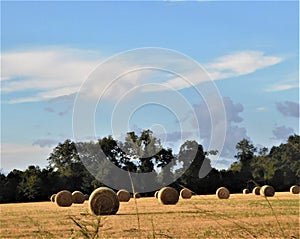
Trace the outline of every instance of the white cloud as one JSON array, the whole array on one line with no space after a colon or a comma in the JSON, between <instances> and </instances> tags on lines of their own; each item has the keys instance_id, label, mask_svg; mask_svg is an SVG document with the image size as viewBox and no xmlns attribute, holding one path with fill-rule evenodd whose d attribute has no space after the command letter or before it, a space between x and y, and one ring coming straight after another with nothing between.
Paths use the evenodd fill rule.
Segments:
<instances>
[{"instance_id":1,"label":"white cloud","mask_svg":"<svg viewBox=\"0 0 300 239\"><path fill-rule=\"evenodd\" d=\"M118 98L134 87L146 83L158 83L157 88L151 87L151 91L157 91L173 89L178 90L191 87L203 82L211 80L209 76L216 80L248 74L269 66L274 65L282 61L282 58L274 56L265 56L263 52L255 51L242 51L220 57L210 63L203 65L210 75L200 68L195 70L195 63L191 64L184 64L185 61L179 58L175 59L166 54L165 59L158 59L153 55L149 55L149 59L144 59L142 54L135 56L129 60L121 56L109 64L105 64L105 69L100 70L98 76L95 72L93 77L100 77L88 84L86 84L84 89L80 88L84 81L100 62L100 54L92 51L67 48L49 48L47 49L7 52L3 53L1 58L2 64L2 71L1 75L2 87L2 92L7 94L17 92L21 93L18 98L10 97L9 103L17 103L47 100L76 93L80 90L86 90L88 97L97 98L101 95L108 98ZM157 82L154 72L141 70L130 72L139 68L139 60L151 64L157 61L158 65L170 66L170 69L177 69L180 73L185 72L185 76L187 81L179 76L168 77L165 75ZM129 72L123 76L112 83L114 72Z\"/></svg>"},{"instance_id":2,"label":"white cloud","mask_svg":"<svg viewBox=\"0 0 300 239\"><path fill-rule=\"evenodd\" d=\"M259 107L257 107L256 110L259 111L264 111L268 110L268 108L263 106Z\"/></svg>"},{"instance_id":3,"label":"white cloud","mask_svg":"<svg viewBox=\"0 0 300 239\"><path fill-rule=\"evenodd\" d=\"M43 100L57 97L77 92L82 82L96 65L99 63L99 55L94 52L67 48L54 48L56 49L33 50L14 52L10 52L2 53L1 59L2 63L2 71L1 75L2 87L2 92L7 93L32 91L31 96L14 99L12 99L10 103L17 103Z\"/></svg>"},{"instance_id":4,"label":"white cloud","mask_svg":"<svg viewBox=\"0 0 300 239\"><path fill-rule=\"evenodd\" d=\"M277 64L283 60L281 57L271 56L265 56L263 52L257 51L243 51L241 52L235 52L237 53L227 55L217 58L215 62L207 64L206 67L211 74L214 79L221 79L230 77L234 77L238 76L252 73L260 69Z\"/></svg>"},{"instance_id":5,"label":"white cloud","mask_svg":"<svg viewBox=\"0 0 300 239\"><path fill-rule=\"evenodd\" d=\"M295 84L297 83L293 84L284 84L274 85L266 89L267 92L275 92L287 90L297 88L299 88L299 84Z\"/></svg>"},{"instance_id":6,"label":"white cloud","mask_svg":"<svg viewBox=\"0 0 300 239\"><path fill-rule=\"evenodd\" d=\"M191 87L210 80L219 80L227 78L235 77L252 73L258 70L280 63L284 59L276 56L265 56L263 52L257 51L242 51L220 57L215 60L211 63L203 64L203 70L199 69L189 69L190 71L185 75L186 79L181 78L183 77L178 76L164 83L159 87L155 90L160 90L162 91L170 88L178 90Z\"/></svg>"}]
</instances>

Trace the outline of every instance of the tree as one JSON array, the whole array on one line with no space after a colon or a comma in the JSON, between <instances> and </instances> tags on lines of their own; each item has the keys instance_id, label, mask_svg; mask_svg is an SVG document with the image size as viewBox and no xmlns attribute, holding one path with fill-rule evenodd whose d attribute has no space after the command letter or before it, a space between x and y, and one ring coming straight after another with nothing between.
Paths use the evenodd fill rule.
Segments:
<instances>
[{"instance_id":1,"label":"tree","mask_svg":"<svg viewBox=\"0 0 300 239\"><path fill-rule=\"evenodd\" d=\"M251 167L250 165L256 151L256 149L253 144L252 144L246 139L244 139L237 143L236 147L237 151L237 155L235 156L239 161L241 164L241 168L240 173L241 173L243 178L247 181L253 178L252 177Z\"/></svg>"},{"instance_id":2,"label":"tree","mask_svg":"<svg viewBox=\"0 0 300 239\"><path fill-rule=\"evenodd\" d=\"M42 190L41 170L37 165L37 167L33 166L29 166L28 169L26 169L22 175L22 178L20 182L17 187L19 192L22 196L22 201L37 201L43 199L43 195L41 194Z\"/></svg>"},{"instance_id":3,"label":"tree","mask_svg":"<svg viewBox=\"0 0 300 239\"><path fill-rule=\"evenodd\" d=\"M80 157L77 151L77 148L75 143L68 139L64 143L60 143L56 146L48 159L49 163L48 168L58 172L61 177L60 181L65 190L66 189L71 191L78 190L82 188L83 181L85 176L90 175L82 162Z\"/></svg>"},{"instance_id":4,"label":"tree","mask_svg":"<svg viewBox=\"0 0 300 239\"><path fill-rule=\"evenodd\" d=\"M207 185L208 179L210 180L214 180L209 174L212 169L210 161L207 157L208 153L204 151L203 146L199 144L195 141L187 141L180 147L180 151L178 155L178 165L182 166L176 170L176 174L182 174L182 176L176 181L180 184L182 184L187 187L198 193L202 193L207 191L206 183Z\"/></svg>"}]
</instances>

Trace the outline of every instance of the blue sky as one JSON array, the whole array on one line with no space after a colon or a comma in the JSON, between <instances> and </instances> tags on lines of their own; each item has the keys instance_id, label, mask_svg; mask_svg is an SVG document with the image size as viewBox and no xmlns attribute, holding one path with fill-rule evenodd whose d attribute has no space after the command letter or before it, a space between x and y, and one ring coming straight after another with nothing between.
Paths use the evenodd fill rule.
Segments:
<instances>
[{"instance_id":1,"label":"blue sky","mask_svg":"<svg viewBox=\"0 0 300 239\"><path fill-rule=\"evenodd\" d=\"M177 52L197 61L211 77L211 82L218 90L226 111L226 136L219 163L212 164L219 168L227 168L234 160L235 144L243 138L248 138L256 145L270 146L282 143L292 133L299 133L299 1L257 2L222 1L178 2L29 2L16 2L2 1L1 7L1 167L6 173L14 168L23 169L32 164L44 167L47 163L46 159L55 146L67 138L74 139L73 129L75 96L100 63L106 59L122 52L137 48L150 47L166 48ZM96 136L102 137L112 133L119 137L128 129L137 131L142 128L153 128L157 136L164 135L164 142L167 146L177 148L182 142L179 132L187 137L195 137L194 119L199 120L201 127L199 140L207 149L210 133L211 122L209 113L215 117L216 124L222 120L218 118L218 109L206 110L205 99L195 92L195 87L205 89L202 77L183 65L178 65L178 70L191 77L194 87L185 85L170 72L156 71L139 71L123 77L116 86L111 87L104 98L92 109L95 114L95 128ZM122 66L112 64L106 69L112 72L126 69L133 64L138 66L144 59L141 54L128 59L124 56ZM174 87L172 92L157 88L134 91L134 87L150 83ZM90 93L95 89L104 89L111 83L111 79L103 77L94 85L86 86ZM179 103L182 96L188 103L189 110ZM173 64L170 58L159 60ZM100 96L91 94L94 102ZM136 105L137 108L132 108L136 102L145 102ZM186 128L182 129L178 122L183 123ZM87 99L86 107L91 106ZM178 101L177 107L171 104ZM114 119L112 112L117 112ZM84 134L86 129L82 128Z\"/></svg>"}]
</instances>

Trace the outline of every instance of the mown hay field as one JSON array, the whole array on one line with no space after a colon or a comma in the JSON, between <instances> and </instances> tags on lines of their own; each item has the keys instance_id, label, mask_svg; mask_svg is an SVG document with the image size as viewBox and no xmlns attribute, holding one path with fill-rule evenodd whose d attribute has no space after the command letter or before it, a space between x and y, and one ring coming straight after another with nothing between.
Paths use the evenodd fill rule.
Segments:
<instances>
[{"instance_id":1,"label":"mown hay field","mask_svg":"<svg viewBox=\"0 0 300 239\"><path fill-rule=\"evenodd\" d=\"M161 205L155 197L149 198L132 199L128 202L121 202L117 215L105 216L100 216L99 238L217 238L299 238L299 195L288 192L279 192L273 197L267 198L250 194L232 194L229 199L217 199L216 195L206 195L194 196L190 199L180 199L176 205ZM0 222L1 227L0 238L24 238L28 239L45 238L73 238L85 238L78 227L71 218L81 225L97 225L97 216L93 216L88 213L88 202L81 204L74 204L70 207L58 207L55 203L50 202L6 204L0 204L1 215ZM92 231L94 226L87 226L88 231Z\"/></svg>"}]
</instances>

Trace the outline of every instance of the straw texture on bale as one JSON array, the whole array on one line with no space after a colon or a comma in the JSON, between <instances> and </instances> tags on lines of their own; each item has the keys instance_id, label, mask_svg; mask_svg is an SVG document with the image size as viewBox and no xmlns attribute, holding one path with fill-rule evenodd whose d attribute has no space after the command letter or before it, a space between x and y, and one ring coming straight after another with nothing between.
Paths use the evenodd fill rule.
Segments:
<instances>
[{"instance_id":1,"label":"straw texture on bale","mask_svg":"<svg viewBox=\"0 0 300 239\"><path fill-rule=\"evenodd\" d=\"M127 202L129 201L131 196L130 197L130 193L126 190L122 189L118 191L117 194L118 198L120 202Z\"/></svg>"},{"instance_id":2,"label":"straw texture on bale","mask_svg":"<svg viewBox=\"0 0 300 239\"><path fill-rule=\"evenodd\" d=\"M228 189L225 187L219 187L221 188L217 189L216 194L219 199L228 199L230 197L230 193Z\"/></svg>"},{"instance_id":3,"label":"straw texture on bale","mask_svg":"<svg viewBox=\"0 0 300 239\"><path fill-rule=\"evenodd\" d=\"M156 191L154 195L155 198L158 198L158 195L159 191Z\"/></svg>"},{"instance_id":4,"label":"straw texture on bale","mask_svg":"<svg viewBox=\"0 0 300 239\"><path fill-rule=\"evenodd\" d=\"M72 205L73 201L72 195L71 192L70 192L66 190L63 190L58 193L57 193L55 197L55 201L58 206L64 207L68 207Z\"/></svg>"},{"instance_id":5,"label":"straw texture on bale","mask_svg":"<svg viewBox=\"0 0 300 239\"><path fill-rule=\"evenodd\" d=\"M72 193L73 203L77 204L81 204L84 203L85 199L85 197L83 193L79 191L75 191Z\"/></svg>"},{"instance_id":6,"label":"straw texture on bale","mask_svg":"<svg viewBox=\"0 0 300 239\"><path fill-rule=\"evenodd\" d=\"M248 189L243 189L243 194L249 194L250 193Z\"/></svg>"},{"instance_id":7,"label":"straw texture on bale","mask_svg":"<svg viewBox=\"0 0 300 239\"><path fill-rule=\"evenodd\" d=\"M50 198L51 203L52 202L55 202L55 198L56 194L52 194Z\"/></svg>"},{"instance_id":8,"label":"straw texture on bale","mask_svg":"<svg viewBox=\"0 0 300 239\"><path fill-rule=\"evenodd\" d=\"M109 188L105 187L100 187L93 191L89 198L89 209L92 214L97 215L111 215L116 214L119 208L119 200L117 195L114 191Z\"/></svg>"},{"instance_id":9,"label":"straw texture on bale","mask_svg":"<svg viewBox=\"0 0 300 239\"><path fill-rule=\"evenodd\" d=\"M253 188L252 193L256 195L260 195L260 188L261 187L257 186Z\"/></svg>"},{"instance_id":10,"label":"straw texture on bale","mask_svg":"<svg viewBox=\"0 0 300 239\"><path fill-rule=\"evenodd\" d=\"M167 205L175 204L177 203L179 199L179 195L177 191L174 188L170 187L163 187L163 188L159 190L158 195L158 199L160 203Z\"/></svg>"},{"instance_id":11,"label":"straw texture on bale","mask_svg":"<svg viewBox=\"0 0 300 239\"><path fill-rule=\"evenodd\" d=\"M139 193L138 193L134 193L133 197L137 199L142 197L141 196Z\"/></svg>"},{"instance_id":12,"label":"straw texture on bale","mask_svg":"<svg viewBox=\"0 0 300 239\"><path fill-rule=\"evenodd\" d=\"M273 187L268 185L264 185L262 188L261 186L260 193L261 196L270 197L274 196L275 192L275 191Z\"/></svg>"},{"instance_id":13,"label":"straw texture on bale","mask_svg":"<svg viewBox=\"0 0 300 239\"><path fill-rule=\"evenodd\" d=\"M290 188L290 192L293 194L299 194L300 190L300 187L298 185L294 185Z\"/></svg>"},{"instance_id":14,"label":"straw texture on bale","mask_svg":"<svg viewBox=\"0 0 300 239\"><path fill-rule=\"evenodd\" d=\"M183 188L180 192L180 197L183 199L190 199L192 197L192 193L189 189L185 188Z\"/></svg>"}]
</instances>

